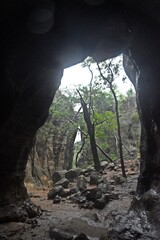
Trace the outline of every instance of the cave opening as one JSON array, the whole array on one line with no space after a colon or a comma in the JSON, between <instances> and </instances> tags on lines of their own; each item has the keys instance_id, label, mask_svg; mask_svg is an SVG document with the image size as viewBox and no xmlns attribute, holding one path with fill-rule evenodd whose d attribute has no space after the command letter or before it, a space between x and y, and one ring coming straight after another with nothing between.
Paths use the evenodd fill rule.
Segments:
<instances>
[{"instance_id":1,"label":"cave opening","mask_svg":"<svg viewBox=\"0 0 160 240\"><path fill-rule=\"evenodd\" d=\"M85 85L75 84L77 74L85 81L80 69L76 65L75 70L71 68L71 74L75 73L73 80L74 86L71 85L71 89L66 89L66 85L62 82L63 86L58 89L50 109L50 113L49 118L45 124L38 132L36 143L33 154L29 159L27 171L26 184L30 197L35 204L41 206L48 212L54 211L54 224L63 231L63 225L70 224L71 219L75 218L74 228L83 227L83 231L90 236L92 230L96 237L100 236L92 228L87 232L85 220L89 218L82 217L85 212L89 210L99 218L102 218L106 206L112 212L116 207L120 212L127 211L131 203L132 196L136 196L136 186L139 173L139 167L140 123L137 110L135 91L131 89L129 81L124 94L124 86L123 91L119 93L120 97L118 98L120 111L119 113L121 124L123 148L124 158L127 176L127 180L122 177L119 155L115 134L116 129L110 125L116 125L113 99L109 90L102 90L107 85L103 85L98 86L98 92L93 88L97 88L98 73L97 69L94 77L96 82L94 87L92 82L93 91L97 98L98 110L94 107L94 113L99 110L100 119L105 125L100 128L97 133L98 143L101 148L107 145L103 150L115 160L111 163L103 153L98 149L103 170L99 173L94 170L94 167L88 139L76 166L75 162L77 153L83 145L83 135L81 131L86 132L85 121L82 125L82 111L79 97L74 91L79 87L82 94L90 93L91 72L87 77ZM85 192L97 189L98 188L100 192L105 190L108 195L108 203L90 198L85 196ZM81 115L80 120L77 124L73 121L78 111ZM106 132L109 136L109 130L114 136L107 144L106 137ZM62 224L59 222L63 217L65 213L68 219L64 224L62 219ZM104 118L111 122L107 130ZM127 75L121 73L119 81ZM79 132L79 138L76 140L77 128ZM64 77L64 80L70 79L70 76ZM103 233L103 224L99 224ZM112 155L109 148L114 148ZM77 189L78 187L79 191L74 193L72 191ZM32 165L33 157L35 157L34 162L34 166ZM102 187L109 185L107 190ZM88 97L83 95L86 102ZM121 61L120 68L123 68ZM105 99L105 95L110 96ZM74 204L74 210L71 208ZM92 102L95 101L94 96ZM87 103L88 108L90 103ZM80 129L80 122L82 127ZM54 156L56 160L54 163ZM102 113L104 114L103 120ZM114 117L114 123L112 122Z\"/></svg>"},{"instance_id":2,"label":"cave opening","mask_svg":"<svg viewBox=\"0 0 160 240\"><path fill-rule=\"evenodd\" d=\"M27 175L26 179L33 178L39 182L44 182L50 179L54 171L67 170L78 166L84 168L90 165L94 167L90 146L89 139L86 127L86 124L83 118L83 111L79 97L76 92L76 88L80 90L84 97L88 108L92 101L92 108L89 116L96 125L95 128L98 153L100 156L100 161L114 161L120 159L119 154L118 144L117 125L115 113L115 104L112 93L108 85L103 82L95 63L91 58L87 58L83 63L74 66L65 70L60 87L56 94L50 109L50 113L45 125L41 128L39 130L36 137L35 144L31 152L28 164ZM123 69L122 60L122 55L118 57L107 61L104 64L108 64L112 61L114 73L114 87L119 104L118 108L119 111L123 150L123 154L125 158L136 159L140 158L139 148L140 144L140 123L137 110L135 91L133 85L128 78ZM134 170L134 165L138 165L138 159L135 164L132 160L131 165ZM106 66L102 63L102 68L106 70ZM110 156L108 160L106 157ZM78 165L78 158L80 160Z\"/></svg>"}]
</instances>

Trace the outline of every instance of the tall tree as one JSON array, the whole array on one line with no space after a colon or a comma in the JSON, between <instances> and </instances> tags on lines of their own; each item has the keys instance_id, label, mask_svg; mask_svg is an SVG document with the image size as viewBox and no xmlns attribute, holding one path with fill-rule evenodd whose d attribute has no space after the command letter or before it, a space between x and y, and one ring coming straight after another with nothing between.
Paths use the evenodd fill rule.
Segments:
<instances>
[{"instance_id":1,"label":"tall tree","mask_svg":"<svg viewBox=\"0 0 160 240\"><path fill-rule=\"evenodd\" d=\"M121 133L120 121L119 117L118 100L116 95L115 88L113 84L115 79L119 74L119 65L117 64L112 64L112 59L108 64L106 60L105 64L102 66L104 67L106 72L107 72L107 76L105 77L102 72L100 65L97 62L98 69L100 73L100 75L104 81L105 82L108 84L110 90L111 90L115 103L115 112L117 124L118 138L118 143L120 157L122 173L123 177L126 177L124 161L123 156L122 142Z\"/></svg>"},{"instance_id":2,"label":"tall tree","mask_svg":"<svg viewBox=\"0 0 160 240\"><path fill-rule=\"evenodd\" d=\"M95 169L99 171L101 168L101 167L98 155L96 143L95 136L95 130L94 123L92 123L90 118L90 114L88 110L87 105L84 100L80 92L78 91L80 90L77 90L78 94L79 94L81 103L83 110L84 119L86 123L87 127L90 140L91 149L93 158L94 164Z\"/></svg>"}]
</instances>

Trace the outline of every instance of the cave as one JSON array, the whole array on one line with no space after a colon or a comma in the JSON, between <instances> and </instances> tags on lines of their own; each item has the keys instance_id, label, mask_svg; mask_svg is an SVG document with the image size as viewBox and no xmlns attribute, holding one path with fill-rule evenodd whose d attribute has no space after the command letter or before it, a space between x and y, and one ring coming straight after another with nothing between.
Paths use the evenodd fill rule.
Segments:
<instances>
[{"instance_id":1,"label":"cave","mask_svg":"<svg viewBox=\"0 0 160 240\"><path fill-rule=\"evenodd\" d=\"M134 85L136 90L138 109L142 127L141 138L141 146L140 173L137 186L137 192L140 196L151 189L155 190L159 195L160 191L160 115L159 111L160 97L159 93L160 87L159 77L160 61L159 45L160 35L159 27L160 21L159 11L160 5L158 1L146 0L142 2L129 0L115 0L111 1L103 0L34 0L18 0L14 1L6 0L3 4L2 25L1 70L1 90L0 98L1 106L0 131L0 212L0 222L10 221L24 217L16 209L28 199L27 191L24 185L25 170L29 153L37 130L42 126L47 118L49 108L55 93L59 87L63 73L63 69L83 61L87 56L91 56L98 62L123 54L123 62L125 71Z\"/></svg>"}]
</instances>

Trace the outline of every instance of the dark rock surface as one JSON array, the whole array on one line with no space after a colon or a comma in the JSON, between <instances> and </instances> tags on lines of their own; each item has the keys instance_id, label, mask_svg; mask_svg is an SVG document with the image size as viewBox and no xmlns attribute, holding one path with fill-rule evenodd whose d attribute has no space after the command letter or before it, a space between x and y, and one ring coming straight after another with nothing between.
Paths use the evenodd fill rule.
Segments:
<instances>
[{"instance_id":1,"label":"dark rock surface","mask_svg":"<svg viewBox=\"0 0 160 240\"><path fill-rule=\"evenodd\" d=\"M68 188L69 182L66 178L62 178L60 181L56 182L55 186L62 186L64 188Z\"/></svg>"},{"instance_id":2,"label":"dark rock surface","mask_svg":"<svg viewBox=\"0 0 160 240\"><path fill-rule=\"evenodd\" d=\"M97 185L102 182L103 182L101 174L97 172L92 172L90 175L90 185Z\"/></svg>"},{"instance_id":3,"label":"dark rock surface","mask_svg":"<svg viewBox=\"0 0 160 240\"><path fill-rule=\"evenodd\" d=\"M84 191L87 187L87 179L82 175L78 177L77 180L77 187L80 191Z\"/></svg>"},{"instance_id":4,"label":"dark rock surface","mask_svg":"<svg viewBox=\"0 0 160 240\"><path fill-rule=\"evenodd\" d=\"M48 195L48 199L54 199L55 196L56 198L56 196L61 194L63 190L63 187L61 186L57 186L55 187L49 191Z\"/></svg>"},{"instance_id":5,"label":"dark rock surface","mask_svg":"<svg viewBox=\"0 0 160 240\"><path fill-rule=\"evenodd\" d=\"M54 183L55 183L61 180L65 177L65 173L68 171L64 170L61 170L63 171L54 171L52 175L53 184Z\"/></svg>"},{"instance_id":6,"label":"dark rock surface","mask_svg":"<svg viewBox=\"0 0 160 240\"><path fill-rule=\"evenodd\" d=\"M89 238L84 234L83 233L79 234L76 238L75 236L74 240L89 240Z\"/></svg>"},{"instance_id":7,"label":"dark rock surface","mask_svg":"<svg viewBox=\"0 0 160 240\"><path fill-rule=\"evenodd\" d=\"M56 229L52 228L54 229L50 229L50 236L51 240L73 240L73 236L71 236L67 234L61 232L60 230Z\"/></svg>"},{"instance_id":8,"label":"dark rock surface","mask_svg":"<svg viewBox=\"0 0 160 240\"><path fill-rule=\"evenodd\" d=\"M80 175L81 171L81 169L79 168L74 168L76 169L71 169L65 173L66 180L67 179L71 181L72 179L72 181Z\"/></svg>"}]
</instances>

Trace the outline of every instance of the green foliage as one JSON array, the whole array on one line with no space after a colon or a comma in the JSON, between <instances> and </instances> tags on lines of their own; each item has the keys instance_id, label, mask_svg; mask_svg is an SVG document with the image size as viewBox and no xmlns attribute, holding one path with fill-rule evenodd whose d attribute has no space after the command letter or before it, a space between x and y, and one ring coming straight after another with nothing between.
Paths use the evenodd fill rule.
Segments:
<instances>
[{"instance_id":1,"label":"green foliage","mask_svg":"<svg viewBox=\"0 0 160 240\"><path fill-rule=\"evenodd\" d=\"M44 136L48 139L54 137L52 136L57 136L61 133L60 132L65 134L72 135L77 127L77 123L73 124L68 120L72 119L74 116L74 108L76 104L76 98L74 94L75 93L66 92L66 95L61 93L60 91L57 91L54 99L53 102L50 107L49 112L49 116L46 122L42 128L38 131Z\"/></svg>"},{"instance_id":2,"label":"green foliage","mask_svg":"<svg viewBox=\"0 0 160 240\"><path fill-rule=\"evenodd\" d=\"M135 96L135 92L131 87L127 92L127 97L131 98L131 97Z\"/></svg>"}]
</instances>

